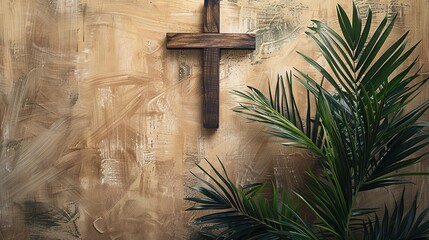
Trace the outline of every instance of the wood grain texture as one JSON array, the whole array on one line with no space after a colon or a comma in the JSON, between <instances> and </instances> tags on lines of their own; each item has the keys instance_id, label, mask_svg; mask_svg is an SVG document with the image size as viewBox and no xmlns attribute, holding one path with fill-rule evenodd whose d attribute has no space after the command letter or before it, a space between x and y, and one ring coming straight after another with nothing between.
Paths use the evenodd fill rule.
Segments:
<instances>
[{"instance_id":1,"label":"wood grain texture","mask_svg":"<svg viewBox=\"0 0 429 240\"><path fill-rule=\"evenodd\" d=\"M203 29L204 33L219 33L220 31L220 1L218 0L204 0L204 6L203 25Z\"/></svg>"},{"instance_id":2,"label":"wood grain texture","mask_svg":"<svg viewBox=\"0 0 429 240\"><path fill-rule=\"evenodd\" d=\"M256 46L256 35L254 34L219 33L167 33L167 49L189 49L212 48L230 49L245 50L255 50Z\"/></svg>"},{"instance_id":3,"label":"wood grain texture","mask_svg":"<svg viewBox=\"0 0 429 240\"><path fill-rule=\"evenodd\" d=\"M203 126L206 128L219 128L219 70L220 52L220 48L205 48L203 52L203 82L204 92L203 115Z\"/></svg>"},{"instance_id":4,"label":"wood grain texture","mask_svg":"<svg viewBox=\"0 0 429 240\"><path fill-rule=\"evenodd\" d=\"M217 45L213 40L209 45L209 38L208 33L220 33L220 0L204 0L203 30L204 34L201 39L195 39L188 41L189 45L194 45L190 42L199 43L206 43L203 52L203 87L204 91L203 110L203 126L206 128L219 128L219 72L220 50ZM180 36L176 35L173 39L181 38L186 36L184 35ZM167 48L169 41L167 36L167 38ZM191 38L197 37L193 36Z\"/></svg>"},{"instance_id":5,"label":"wood grain texture","mask_svg":"<svg viewBox=\"0 0 429 240\"><path fill-rule=\"evenodd\" d=\"M219 128L219 122L219 72L220 50L218 47L209 44L203 51L203 89L204 93L203 106L203 126L206 128ZM215 34L220 32L220 0L204 0L203 27L204 37L196 42L203 42L207 41L207 34L213 33ZM168 45L168 38L167 40L167 47ZM191 41L187 43L192 43L192 39Z\"/></svg>"}]
</instances>

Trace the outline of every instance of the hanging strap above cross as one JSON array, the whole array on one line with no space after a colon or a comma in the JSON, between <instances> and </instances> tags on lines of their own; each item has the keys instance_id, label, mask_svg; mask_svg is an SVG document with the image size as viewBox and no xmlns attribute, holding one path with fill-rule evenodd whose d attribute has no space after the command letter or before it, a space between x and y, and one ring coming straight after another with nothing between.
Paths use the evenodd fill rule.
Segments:
<instances>
[{"instance_id":1,"label":"hanging strap above cross","mask_svg":"<svg viewBox=\"0 0 429 240\"><path fill-rule=\"evenodd\" d=\"M204 33L167 33L167 49L194 49L196 48L203 49L203 78L204 92L203 115L203 126L206 128L218 128L219 124L219 73L220 49L254 50L256 45L255 38L255 34L220 33L220 7L219 0L204 0Z\"/></svg>"}]
</instances>

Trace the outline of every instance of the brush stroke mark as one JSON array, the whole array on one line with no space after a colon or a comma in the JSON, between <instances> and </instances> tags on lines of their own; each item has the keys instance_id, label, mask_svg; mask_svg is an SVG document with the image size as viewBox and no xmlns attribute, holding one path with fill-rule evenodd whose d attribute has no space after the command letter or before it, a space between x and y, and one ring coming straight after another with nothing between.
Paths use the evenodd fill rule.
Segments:
<instances>
[{"instance_id":1,"label":"brush stroke mark","mask_svg":"<svg viewBox=\"0 0 429 240\"><path fill-rule=\"evenodd\" d=\"M171 108L180 104L179 91L183 82L177 82L165 77L165 54L162 41L165 36L166 25L157 19L165 15L164 11L170 7L168 1L157 1L155 5L148 1L137 4L127 1L99 3L95 2L87 2L85 19L86 41L83 47L84 57L82 61L87 70L83 72L81 87L81 107L88 122L81 144L87 147L91 155L87 155L83 158L80 176L82 188L82 236L89 239L109 238L138 239L173 239L175 221L170 214L177 211L174 197L180 183L178 173L182 168L174 156L180 156L180 140L177 133L177 114L181 113Z\"/></svg>"},{"instance_id":2,"label":"brush stroke mark","mask_svg":"<svg viewBox=\"0 0 429 240\"><path fill-rule=\"evenodd\" d=\"M0 167L0 190L1 194L0 201L2 208L0 216L0 230L8 236L14 236L20 239L25 239L29 236L24 223L25 217L19 214L16 206L29 199L42 203L41 198L54 198L52 208L63 206L65 202L78 202L79 195L74 182L76 168L79 164L75 150L68 148L79 134L72 130L72 124L75 120L72 115L73 108L79 100L78 86L76 77L77 41L78 20L81 13L78 1L1 1L0 6L1 17L0 24L0 52L2 57L0 61L1 132ZM62 225L55 228L60 232L68 227Z\"/></svg>"},{"instance_id":3,"label":"brush stroke mark","mask_svg":"<svg viewBox=\"0 0 429 240\"><path fill-rule=\"evenodd\" d=\"M67 209L62 209L55 207L43 202L31 201L27 201L23 203L25 222L30 229L30 239L80 239L80 234L78 228L79 212L77 204L73 203L69 203Z\"/></svg>"},{"instance_id":4,"label":"brush stroke mark","mask_svg":"<svg viewBox=\"0 0 429 240\"><path fill-rule=\"evenodd\" d=\"M240 28L244 29L244 32L249 32L256 33L257 37L257 47L253 54L252 59L252 63L260 63L265 59L269 58L278 53L283 46L285 44L296 38L299 31L304 28L301 15L309 7L299 1L233 1L235 2L228 1L240 8L239 14Z\"/></svg>"},{"instance_id":5,"label":"brush stroke mark","mask_svg":"<svg viewBox=\"0 0 429 240\"><path fill-rule=\"evenodd\" d=\"M179 80L182 80L188 78L191 74L191 67L185 63L184 62L179 64Z\"/></svg>"},{"instance_id":6,"label":"brush stroke mark","mask_svg":"<svg viewBox=\"0 0 429 240\"><path fill-rule=\"evenodd\" d=\"M358 0L354 2L359 8L360 12L364 19L366 19L367 10L370 6L373 13L373 15L380 18L380 20L387 14L388 18L391 19L396 16L397 17L396 22L397 30L399 25L401 28L414 27L412 26L405 26L405 20L407 17L408 12L411 8L411 4L406 1L396 0L387 0L382 2L374 0Z\"/></svg>"}]
</instances>

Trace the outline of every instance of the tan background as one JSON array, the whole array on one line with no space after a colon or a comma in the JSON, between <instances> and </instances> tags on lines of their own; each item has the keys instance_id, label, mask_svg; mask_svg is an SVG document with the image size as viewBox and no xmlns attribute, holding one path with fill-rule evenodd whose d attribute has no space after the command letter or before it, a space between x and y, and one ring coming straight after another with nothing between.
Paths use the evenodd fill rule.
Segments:
<instances>
[{"instance_id":1,"label":"tan background","mask_svg":"<svg viewBox=\"0 0 429 240\"><path fill-rule=\"evenodd\" d=\"M350 13L351 1L315 0L221 0L221 32L257 33L257 51L223 51L220 70L221 82L220 128L215 131L202 128L201 110L202 106L201 50L165 50L165 32L202 32L202 0L1 0L0 5L0 119L1 123L0 194L0 239L189 239L193 229L188 222L195 216L183 210L190 205L182 200L191 193L188 187L196 184L189 171L196 171L195 165L205 157L213 161L219 156L225 163L238 184L271 179L288 186L299 185L302 180L302 171L310 162L305 155L280 146L280 141L266 135L262 126L247 122L229 109L237 105L237 98L229 93L234 89L244 90L247 84L266 89L268 80L274 81L276 76L297 67L310 73L315 73L295 52L301 51L321 60L314 46L304 33L312 18L321 19L336 27L335 5L340 2ZM363 13L371 3L377 22L386 14L398 13L398 23L394 35L398 36L410 29L410 43L422 42L417 50L425 77L429 71L429 0L356 0ZM428 178L418 178L421 204L426 207L429 203ZM364 198L364 202L379 202L391 195L391 190L380 190L378 195ZM429 98L429 87L425 88L415 103ZM416 167L421 170L428 171L428 164Z\"/></svg>"}]
</instances>

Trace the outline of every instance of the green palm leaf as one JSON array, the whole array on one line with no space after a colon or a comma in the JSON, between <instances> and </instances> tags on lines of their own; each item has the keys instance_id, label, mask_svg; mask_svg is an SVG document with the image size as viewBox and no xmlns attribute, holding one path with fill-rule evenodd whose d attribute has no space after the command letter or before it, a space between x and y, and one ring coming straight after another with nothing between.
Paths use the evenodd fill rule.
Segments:
<instances>
[{"instance_id":1,"label":"green palm leaf","mask_svg":"<svg viewBox=\"0 0 429 240\"><path fill-rule=\"evenodd\" d=\"M417 194L408 212L404 212L404 197L405 189L401 196L400 202L395 204L392 214L390 214L386 206L382 220L376 213L374 220L369 220L365 222L364 233L364 240L388 240L392 239L399 240L407 240L428 239L429 235L429 220L426 219L426 216L429 212L429 208L427 208L417 216Z\"/></svg>"},{"instance_id":2,"label":"green palm leaf","mask_svg":"<svg viewBox=\"0 0 429 240\"><path fill-rule=\"evenodd\" d=\"M285 139L290 140L284 145L307 149L318 155L322 155L323 141L323 131L320 120L320 116L317 114L311 118L312 111L311 107L313 98L307 92L307 109L305 115L300 112L298 108L298 104L292 90L292 74L286 76L286 83L280 75L278 78L274 92L270 90L269 97L267 97L256 88L249 87L249 91L244 92L238 91L233 91L233 93L248 101L243 102L237 107L233 109L236 112L243 114L247 119L260 122L265 124L271 128L271 134ZM305 119L300 116L306 116Z\"/></svg>"},{"instance_id":3,"label":"green palm leaf","mask_svg":"<svg viewBox=\"0 0 429 240\"><path fill-rule=\"evenodd\" d=\"M317 239L312 233L303 220L298 217L297 211L299 206L295 204L284 194L278 198L276 189L273 185L273 196L271 202L261 196L260 193L265 186L264 184L252 184L241 188L234 185L227 174L223 164L219 161L224 173L219 172L210 162L206 160L214 174L212 175L200 165L196 165L211 180L207 181L194 174L205 186L191 187L203 197L189 197L185 199L196 204L186 210L191 211L218 211L195 219L193 223L197 225L204 225L202 229L209 237L214 230L218 239L248 239L252 238L259 239L289 239L296 235L301 237L301 239Z\"/></svg>"},{"instance_id":4,"label":"green palm leaf","mask_svg":"<svg viewBox=\"0 0 429 240\"><path fill-rule=\"evenodd\" d=\"M416 80L419 73L407 77L415 61L399 74L392 76L396 69L403 64L415 49L416 45L407 50L406 33L380 55L380 50L387 45L387 40L394 25L395 18L388 24L387 16L379 25L372 37L367 39L372 16L371 10L368 11L368 19L363 32L360 15L355 5L351 22L344 11L339 5L337 9L341 31L345 41L341 40L338 33L320 22L315 21L316 26L310 28L314 33L308 33L319 48L328 63L329 69L326 69L310 58L302 54L307 61L320 72L337 91L338 99L323 91L321 84L299 71L297 77L311 93L318 97L318 113L322 115L322 126L324 127L326 143L325 152L329 175L325 176L327 182L323 185L313 185L309 187L311 192L320 192L322 188L338 198L330 200L329 204L324 203L311 196L306 196L308 205L320 216L323 211L340 206L345 198L351 201L346 212L353 212L353 200L359 191L398 184L407 183L401 177L407 175L423 175L428 173L395 173L424 159L425 153L412 157L416 152L426 146L429 135L422 130L429 124L417 122L428 108L429 100L408 113L403 114L406 105L418 91L414 86L420 86L428 80L426 78L410 86L411 81ZM342 230L340 221L347 222L351 215L346 216L342 213L323 216L322 228L336 232L338 238L348 239L347 232ZM344 101L348 106L351 112L341 110L335 100ZM339 229L332 229L333 222ZM336 188L343 181L349 184L343 183L340 188ZM366 45L358 40L368 41ZM351 185L354 191L349 191Z\"/></svg>"}]
</instances>

